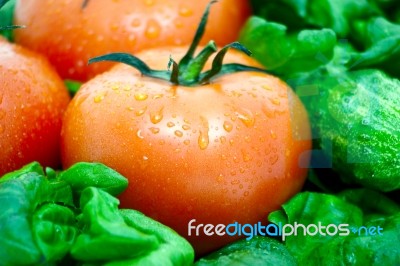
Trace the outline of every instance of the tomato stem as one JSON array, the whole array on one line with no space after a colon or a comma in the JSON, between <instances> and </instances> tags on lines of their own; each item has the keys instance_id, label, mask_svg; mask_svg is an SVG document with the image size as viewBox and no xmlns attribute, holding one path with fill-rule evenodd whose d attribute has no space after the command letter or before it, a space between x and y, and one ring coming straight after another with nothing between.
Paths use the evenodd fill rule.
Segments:
<instances>
[{"instance_id":1,"label":"tomato stem","mask_svg":"<svg viewBox=\"0 0 400 266\"><path fill-rule=\"evenodd\" d=\"M242 71L250 71L267 72L266 70L239 64L223 64L223 60L228 50L232 48L251 56L251 52L238 42L234 42L225 46L218 52L213 61L211 70L201 73L201 72L210 56L218 50L214 41L210 41L195 58L194 56L195 52L204 34L211 6L218 1L212 0L208 4L199 24L198 28L189 49L183 58L177 63L170 57L168 64L168 70L153 70L144 62L138 58L132 55L123 53L112 53L90 59L88 64L96 62L105 61L121 62L129 65L139 70L143 75L168 81L176 85L180 84L186 86L195 86L208 83L215 77L231 73ZM170 71L171 65L173 70ZM85 0L85 4L89 1Z\"/></svg>"}]
</instances>

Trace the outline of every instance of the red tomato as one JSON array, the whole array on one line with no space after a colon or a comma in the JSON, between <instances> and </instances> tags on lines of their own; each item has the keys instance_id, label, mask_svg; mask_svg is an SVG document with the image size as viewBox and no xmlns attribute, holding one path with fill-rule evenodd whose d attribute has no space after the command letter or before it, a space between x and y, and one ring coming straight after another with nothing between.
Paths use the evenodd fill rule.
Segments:
<instances>
[{"instance_id":1,"label":"red tomato","mask_svg":"<svg viewBox=\"0 0 400 266\"><path fill-rule=\"evenodd\" d=\"M82 0L46 1L38 0L17 1L15 16L15 25L26 25L29 30L15 32L15 38L16 42L46 55L62 77L80 80L85 80L109 68L111 63L94 64L87 67L87 61L93 57L112 52L126 52L135 53L145 48L173 45L189 44L192 40L193 35L203 12L209 0L188 1L184 0L123 0L119 1L103 0L91 0L86 8L82 9ZM224 45L235 40L241 27L250 14L250 5L248 0L221 0L211 11L209 21L204 38L205 41L212 39L219 45Z\"/></svg>"},{"instance_id":2,"label":"red tomato","mask_svg":"<svg viewBox=\"0 0 400 266\"><path fill-rule=\"evenodd\" d=\"M5 39L0 38L0 138L0 176L7 172L18 169L29 162L38 161L45 166L60 167L59 142L62 117L69 101L69 95L61 79L49 64L46 59L39 55L17 45L8 43Z\"/></svg>"},{"instance_id":3,"label":"red tomato","mask_svg":"<svg viewBox=\"0 0 400 266\"><path fill-rule=\"evenodd\" d=\"M267 214L278 207L301 189L307 170L299 165L300 155L311 148L309 124L305 109L293 91L282 81L265 73L255 72L243 72L227 75L214 79L210 84L192 87L172 85L168 82L143 76L131 67L121 64L83 85L66 112L62 133L62 154L64 168L80 161L92 161L101 162L117 170L129 179L129 187L120 197L122 206L137 209L171 227L184 236L194 245L197 254L203 254L233 241L234 237L208 236L204 235L188 237L188 222L196 218L196 223L227 224L236 221L240 223L255 223L266 220ZM142 52L137 55L155 69L165 69L170 53L176 59L183 55L186 48L164 48ZM257 62L245 55L232 51L227 54L225 61L259 66Z\"/></svg>"}]
</instances>

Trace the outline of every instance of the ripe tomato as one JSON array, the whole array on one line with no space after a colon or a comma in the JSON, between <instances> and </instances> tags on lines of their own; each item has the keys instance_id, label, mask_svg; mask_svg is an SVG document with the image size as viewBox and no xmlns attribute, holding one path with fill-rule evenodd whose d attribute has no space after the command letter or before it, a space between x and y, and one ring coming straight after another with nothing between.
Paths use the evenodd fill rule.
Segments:
<instances>
[{"instance_id":1,"label":"ripe tomato","mask_svg":"<svg viewBox=\"0 0 400 266\"><path fill-rule=\"evenodd\" d=\"M46 55L62 77L80 80L85 80L109 68L111 63L104 63L87 66L88 60L93 57L112 52L127 52L134 53L145 48L173 45L187 44L191 42L193 33L198 25L201 15L209 0L188 1L184 0L123 0L119 1L103 0L90 0L86 8L82 9L83 0L48 1L36 0L22 0L17 2L15 14L15 24L28 26L29 30L15 32L15 38L16 42ZM204 40L214 39L218 45L224 45L235 40L241 27L250 13L250 5L248 0L221 0L211 12Z\"/></svg>"},{"instance_id":2,"label":"ripe tomato","mask_svg":"<svg viewBox=\"0 0 400 266\"><path fill-rule=\"evenodd\" d=\"M110 71L100 75L83 85L66 112L62 133L62 150L63 166L68 167L79 161L94 161L106 164L125 175L130 181L128 189L120 196L122 206L137 209L171 227L184 236L193 244L197 253L203 254L236 239L229 236L194 236L188 237L188 222L196 218L196 223L227 224L236 221L240 223L255 223L265 221L268 213L279 208L281 204L301 189L307 170L299 165L299 156L311 148L308 118L304 107L289 87L282 81L268 74L257 72L240 72L213 79L211 84L192 87L173 85L169 82L143 76L131 67L119 64ZM145 51L136 55L154 69L164 69L171 53L175 59L184 54L185 48L164 48ZM252 58L234 51L229 51L225 61L234 62L255 66L259 66Z\"/></svg>"},{"instance_id":3,"label":"ripe tomato","mask_svg":"<svg viewBox=\"0 0 400 266\"><path fill-rule=\"evenodd\" d=\"M60 167L59 142L62 117L69 101L69 95L61 79L44 57L19 46L8 42L0 37L0 155L0 176L7 172L18 169L29 162L38 161L45 166Z\"/></svg>"}]
</instances>

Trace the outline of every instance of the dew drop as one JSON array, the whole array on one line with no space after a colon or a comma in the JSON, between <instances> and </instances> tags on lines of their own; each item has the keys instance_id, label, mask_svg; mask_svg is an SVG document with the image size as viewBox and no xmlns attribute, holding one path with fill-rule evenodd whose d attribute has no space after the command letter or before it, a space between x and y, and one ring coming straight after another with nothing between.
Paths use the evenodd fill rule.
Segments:
<instances>
[{"instance_id":1,"label":"dew drop","mask_svg":"<svg viewBox=\"0 0 400 266\"><path fill-rule=\"evenodd\" d=\"M160 145L164 145L165 143L165 141L164 140L160 140L159 143Z\"/></svg>"},{"instance_id":2,"label":"dew drop","mask_svg":"<svg viewBox=\"0 0 400 266\"><path fill-rule=\"evenodd\" d=\"M270 99L271 103L277 106L281 105L280 104L280 100L277 98L274 98Z\"/></svg>"},{"instance_id":3,"label":"dew drop","mask_svg":"<svg viewBox=\"0 0 400 266\"><path fill-rule=\"evenodd\" d=\"M183 143L186 145L189 145L190 144L190 140L187 139L186 141L185 139Z\"/></svg>"},{"instance_id":4,"label":"dew drop","mask_svg":"<svg viewBox=\"0 0 400 266\"><path fill-rule=\"evenodd\" d=\"M270 130L270 134L272 139L277 139L277 137L276 133L272 130Z\"/></svg>"},{"instance_id":5,"label":"dew drop","mask_svg":"<svg viewBox=\"0 0 400 266\"><path fill-rule=\"evenodd\" d=\"M209 143L209 139L208 132L209 131L205 132L201 130L200 131L200 132L198 140L198 144L200 148L200 149L204 150L208 147Z\"/></svg>"},{"instance_id":6,"label":"dew drop","mask_svg":"<svg viewBox=\"0 0 400 266\"><path fill-rule=\"evenodd\" d=\"M155 127L152 127L148 129L154 134L158 134L160 131L160 129Z\"/></svg>"},{"instance_id":7,"label":"dew drop","mask_svg":"<svg viewBox=\"0 0 400 266\"><path fill-rule=\"evenodd\" d=\"M146 112L147 108L147 106L144 107L136 111L135 114L136 116L140 116L144 114Z\"/></svg>"},{"instance_id":8,"label":"dew drop","mask_svg":"<svg viewBox=\"0 0 400 266\"><path fill-rule=\"evenodd\" d=\"M143 101L147 99L148 97L148 95L144 93L136 93L134 96L134 98L138 101Z\"/></svg>"},{"instance_id":9,"label":"dew drop","mask_svg":"<svg viewBox=\"0 0 400 266\"><path fill-rule=\"evenodd\" d=\"M152 6L154 4L154 0L145 0L145 4L148 6Z\"/></svg>"},{"instance_id":10,"label":"dew drop","mask_svg":"<svg viewBox=\"0 0 400 266\"><path fill-rule=\"evenodd\" d=\"M280 157L276 154L274 154L270 156L269 159L269 163L272 165L276 164L279 158Z\"/></svg>"},{"instance_id":11,"label":"dew drop","mask_svg":"<svg viewBox=\"0 0 400 266\"><path fill-rule=\"evenodd\" d=\"M173 133L178 137L182 137L183 135L182 131L177 130Z\"/></svg>"},{"instance_id":12,"label":"dew drop","mask_svg":"<svg viewBox=\"0 0 400 266\"><path fill-rule=\"evenodd\" d=\"M180 15L184 17L188 17L192 15L193 14L193 10L186 7L183 7L179 9L179 15Z\"/></svg>"},{"instance_id":13,"label":"dew drop","mask_svg":"<svg viewBox=\"0 0 400 266\"><path fill-rule=\"evenodd\" d=\"M159 99L163 97L163 94L155 94L153 97L153 99Z\"/></svg>"},{"instance_id":14,"label":"dew drop","mask_svg":"<svg viewBox=\"0 0 400 266\"><path fill-rule=\"evenodd\" d=\"M252 158L246 151L242 150L242 154L243 160L244 162L248 162L252 160Z\"/></svg>"},{"instance_id":15,"label":"dew drop","mask_svg":"<svg viewBox=\"0 0 400 266\"><path fill-rule=\"evenodd\" d=\"M218 178L216 178L218 183L223 183L224 181L224 176L222 174L218 174L220 175L216 177Z\"/></svg>"},{"instance_id":16,"label":"dew drop","mask_svg":"<svg viewBox=\"0 0 400 266\"><path fill-rule=\"evenodd\" d=\"M222 136L220 137L220 141L223 145L226 141L226 137Z\"/></svg>"},{"instance_id":17,"label":"dew drop","mask_svg":"<svg viewBox=\"0 0 400 266\"><path fill-rule=\"evenodd\" d=\"M146 31L145 32L145 36L150 39L152 39L157 38L160 34L161 29L159 23L154 20L150 20L147 25Z\"/></svg>"},{"instance_id":18,"label":"dew drop","mask_svg":"<svg viewBox=\"0 0 400 266\"><path fill-rule=\"evenodd\" d=\"M152 113L150 115L150 119L153 124L156 124L160 122L163 118L163 108L162 108L157 111L158 112Z\"/></svg>"},{"instance_id":19,"label":"dew drop","mask_svg":"<svg viewBox=\"0 0 400 266\"><path fill-rule=\"evenodd\" d=\"M143 137L142 132L140 129L136 132L137 137L141 139L144 139L144 135Z\"/></svg>"},{"instance_id":20,"label":"dew drop","mask_svg":"<svg viewBox=\"0 0 400 266\"><path fill-rule=\"evenodd\" d=\"M132 20L131 25L133 27L139 27L141 24L141 20L137 18L136 18Z\"/></svg>"},{"instance_id":21,"label":"dew drop","mask_svg":"<svg viewBox=\"0 0 400 266\"><path fill-rule=\"evenodd\" d=\"M100 94L94 97L94 102L96 103L100 103L104 98L105 97L104 94Z\"/></svg>"},{"instance_id":22,"label":"dew drop","mask_svg":"<svg viewBox=\"0 0 400 266\"><path fill-rule=\"evenodd\" d=\"M249 127L254 126L255 120L255 119L251 111L244 109L241 110L236 112L236 115L241 122L247 127Z\"/></svg>"},{"instance_id":23,"label":"dew drop","mask_svg":"<svg viewBox=\"0 0 400 266\"><path fill-rule=\"evenodd\" d=\"M176 125L172 122L168 122L167 125L169 128L173 127Z\"/></svg>"},{"instance_id":24,"label":"dew drop","mask_svg":"<svg viewBox=\"0 0 400 266\"><path fill-rule=\"evenodd\" d=\"M227 121L225 121L223 125L223 127L225 131L230 132L232 131L233 127L232 123L231 123Z\"/></svg>"},{"instance_id":25,"label":"dew drop","mask_svg":"<svg viewBox=\"0 0 400 266\"><path fill-rule=\"evenodd\" d=\"M235 179L231 181L232 186L233 185L236 185L240 183L241 182L237 179Z\"/></svg>"},{"instance_id":26,"label":"dew drop","mask_svg":"<svg viewBox=\"0 0 400 266\"><path fill-rule=\"evenodd\" d=\"M187 125L183 125L182 128L184 130L190 130L191 128L191 127Z\"/></svg>"}]
</instances>

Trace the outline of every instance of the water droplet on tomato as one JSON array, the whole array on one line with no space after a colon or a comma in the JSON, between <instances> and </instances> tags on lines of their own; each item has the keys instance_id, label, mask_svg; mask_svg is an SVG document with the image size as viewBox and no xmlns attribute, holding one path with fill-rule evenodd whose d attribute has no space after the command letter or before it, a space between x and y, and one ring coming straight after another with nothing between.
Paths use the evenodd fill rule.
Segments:
<instances>
[{"instance_id":1,"label":"water droplet on tomato","mask_svg":"<svg viewBox=\"0 0 400 266\"><path fill-rule=\"evenodd\" d=\"M141 20L137 18L134 18L131 23L131 26L134 27L139 27L141 24Z\"/></svg>"},{"instance_id":2,"label":"water droplet on tomato","mask_svg":"<svg viewBox=\"0 0 400 266\"><path fill-rule=\"evenodd\" d=\"M185 130L189 130L192 128L188 125L182 125L182 129Z\"/></svg>"},{"instance_id":3,"label":"water droplet on tomato","mask_svg":"<svg viewBox=\"0 0 400 266\"><path fill-rule=\"evenodd\" d=\"M159 110L155 112L150 114L150 119L153 124L156 124L160 122L163 118L163 108L160 108Z\"/></svg>"},{"instance_id":4,"label":"water droplet on tomato","mask_svg":"<svg viewBox=\"0 0 400 266\"><path fill-rule=\"evenodd\" d=\"M272 130L270 130L270 134L272 139L277 139L277 137L276 133Z\"/></svg>"},{"instance_id":5,"label":"water droplet on tomato","mask_svg":"<svg viewBox=\"0 0 400 266\"><path fill-rule=\"evenodd\" d=\"M150 39L152 39L157 38L160 34L161 29L159 23L154 20L150 20L147 25L145 32L145 36Z\"/></svg>"},{"instance_id":6,"label":"water droplet on tomato","mask_svg":"<svg viewBox=\"0 0 400 266\"><path fill-rule=\"evenodd\" d=\"M156 134L160 132L160 129L155 127L152 127L148 129L154 134Z\"/></svg>"},{"instance_id":7,"label":"water droplet on tomato","mask_svg":"<svg viewBox=\"0 0 400 266\"><path fill-rule=\"evenodd\" d=\"M236 115L241 122L247 127L250 127L254 125L255 121L255 120L254 116L251 111L246 109L241 109L241 110L236 112Z\"/></svg>"},{"instance_id":8,"label":"water droplet on tomato","mask_svg":"<svg viewBox=\"0 0 400 266\"><path fill-rule=\"evenodd\" d=\"M180 15L184 17L188 17L192 15L193 14L193 10L189 8L185 7L183 7L179 9L179 15Z\"/></svg>"},{"instance_id":9,"label":"water droplet on tomato","mask_svg":"<svg viewBox=\"0 0 400 266\"><path fill-rule=\"evenodd\" d=\"M209 139L208 132L209 131L205 132L202 130L200 130L200 132L198 140L198 144L200 148L201 149L203 150L207 148L209 144Z\"/></svg>"},{"instance_id":10,"label":"water droplet on tomato","mask_svg":"<svg viewBox=\"0 0 400 266\"><path fill-rule=\"evenodd\" d=\"M94 97L94 102L96 103L100 103L104 98L105 97L104 94L100 94Z\"/></svg>"},{"instance_id":11,"label":"water droplet on tomato","mask_svg":"<svg viewBox=\"0 0 400 266\"><path fill-rule=\"evenodd\" d=\"M180 28L182 28L184 24L183 23L181 20L175 20L174 23L175 27L179 29Z\"/></svg>"},{"instance_id":12,"label":"water droplet on tomato","mask_svg":"<svg viewBox=\"0 0 400 266\"><path fill-rule=\"evenodd\" d=\"M155 94L153 97L153 99L158 99L163 97L163 94Z\"/></svg>"},{"instance_id":13,"label":"water droplet on tomato","mask_svg":"<svg viewBox=\"0 0 400 266\"><path fill-rule=\"evenodd\" d=\"M232 186L233 185L236 185L240 183L241 182L237 179L235 179L231 181ZM232 171L231 174L233 173Z\"/></svg>"},{"instance_id":14,"label":"water droplet on tomato","mask_svg":"<svg viewBox=\"0 0 400 266\"><path fill-rule=\"evenodd\" d=\"M222 136L220 137L220 141L223 145L226 141L226 137Z\"/></svg>"},{"instance_id":15,"label":"water droplet on tomato","mask_svg":"<svg viewBox=\"0 0 400 266\"><path fill-rule=\"evenodd\" d=\"M281 105L280 104L280 100L277 98L273 98L269 100L273 103L271 104L273 104L277 106Z\"/></svg>"},{"instance_id":16,"label":"water droplet on tomato","mask_svg":"<svg viewBox=\"0 0 400 266\"><path fill-rule=\"evenodd\" d=\"M140 129L136 132L137 137L141 139L144 139L144 135L143 137L142 132Z\"/></svg>"},{"instance_id":17,"label":"water droplet on tomato","mask_svg":"<svg viewBox=\"0 0 400 266\"><path fill-rule=\"evenodd\" d=\"M243 161L246 162L248 162L252 160L252 158L250 154L249 154L244 150L240 151L242 152Z\"/></svg>"},{"instance_id":18,"label":"water droplet on tomato","mask_svg":"<svg viewBox=\"0 0 400 266\"><path fill-rule=\"evenodd\" d=\"M152 6L154 4L154 0L145 0L145 4L148 6Z\"/></svg>"},{"instance_id":19,"label":"water droplet on tomato","mask_svg":"<svg viewBox=\"0 0 400 266\"><path fill-rule=\"evenodd\" d=\"M177 130L173 133L178 137L182 137L183 135L182 131L178 130Z\"/></svg>"},{"instance_id":20,"label":"water droplet on tomato","mask_svg":"<svg viewBox=\"0 0 400 266\"><path fill-rule=\"evenodd\" d=\"M278 162L279 156L276 154L272 154L269 158L269 162L272 166L273 165Z\"/></svg>"},{"instance_id":21,"label":"water droplet on tomato","mask_svg":"<svg viewBox=\"0 0 400 266\"><path fill-rule=\"evenodd\" d=\"M175 123L171 122L169 122L166 124L168 125L166 126L170 128L175 126Z\"/></svg>"},{"instance_id":22,"label":"water droplet on tomato","mask_svg":"<svg viewBox=\"0 0 400 266\"><path fill-rule=\"evenodd\" d=\"M116 23L112 23L110 26L110 30L113 31L117 31L119 29L119 25Z\"/></svg>"},{"instance_id":23,"label":"water droplet on tomato","mask_svg":"<svg viewBox=\"0 0 400 266\"><path fill-rule=\"evenodd\" d=\"M189 145L190 144L190 140L187 139L186 141L185 139L183 143L186 145Z\"/></svg>"},{"instance_id":24,"label":"water droplet on tomato","mask_svg":"<svg viewBox=\"0 0 400 266\"><path fill-rule=\"evenodd\" d=\"M219 183L223 183L224 181L224 176L221 174L219 174L216 179L217 179L218 184Z\"/></svg>"},{"instance_id":25,"label":"water droplet on tomato","mask_svg":"<svg viewBox=\"0 0 400 266\"><path fill-rule=\"evenodd\" d=\"M146 112L147 108L147 106L144 107L136 111L135 114L137 116L141 116Z\"/></svg>"},{"instance_id":26,"label":"water droplet on tomato","mask_svg":"<svg viewBox=\"0 0 400 266\"><path fill-rule=\"evenodd\" d=\"M136 93L134 96L134 98L138 101L143 101L147 99L148 97L148 95L144 93Z\"/></svg>"},{"instance_id":27,"label":"water droplet on tomato","mask_svg":"<svg viewBox=\"0 0 400 266\"><path fill-rule=\"evenodd\" d=\"M232 123L231 123L227 121L225 121L223 125L223 129L224 127L225 131L230 132L232 131L233 127Z\"/></svg>"},{"instance_id":28,"label":"water droplet on tomato","mask_svg":"<svg viewBox=\"0 0 400 266\"><path fill-rule=\"evenodd\" d=\"M268 91L272 91L272 88L266 85L262 85L262 88Z\"/></svg>"}]
</instances>

